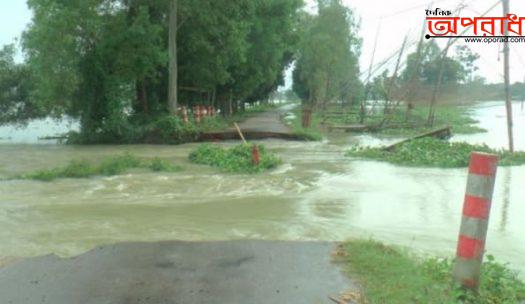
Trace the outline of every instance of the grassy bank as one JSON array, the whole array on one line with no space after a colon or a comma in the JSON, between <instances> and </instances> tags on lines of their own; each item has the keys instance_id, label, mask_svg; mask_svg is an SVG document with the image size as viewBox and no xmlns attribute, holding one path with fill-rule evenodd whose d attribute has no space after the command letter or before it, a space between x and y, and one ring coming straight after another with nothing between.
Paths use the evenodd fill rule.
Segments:
<instances>
[{"instance_id":1,"label":"grassy bank","mask_svg":"<svg viewBox=\"0 0 525 304\"><path fill-rule=\"evenodd\" d=\"M236 173L258 173L277 167L282 161L275 155L267 151L263 145L258 145L260 156L260 161L259 165L254 165L252 159L252 150L253 146L244 144L229 148L224 148L217 145L205 144L200 146L194 151L189 156L190 161L197 164L208 165L218 168L222 171Z\"/></svg>"},{"instance_id":2,"label":"grassy bank","mask_svg":"<svg viewBox=\"0 0 525 304\"><path fill-rule=\"evenodd\" d=\"M130 170L139 168L146 169L156 172L176 172L181 170L181 167L177 166L170 162L159 158L147 159L142 159L128 153L108 158L102 161L99 165L95 165L85 160L71 160L67 166L42 170L40 170L17 177L20 179L27 179L43 181L52 181L61 178L88 178L94 176L111 176L123 174Z\"/></svg>"},{"instance_id":3,"label":"grassy bank","mask_svg":"<svg viewBox=\"0 0 525 304\"><path fill-rule=\"evenodd\" d=\"M492 149L485 145L472 145L465 143L453 143L443 140L432 138L423 138L407 142L398 146L394 151L386 151L381 148L357 147L347 152L347 156L383 161L405 166L428 167L441 167L445 168L464 167L468 167L471 152L475 151L496 154L500 156L500 166L509 166L525 164L525 152L520 152L510 153L507 151Z\"/></svg>"},{"instance_id":4,"label":"grassy bank","mask_svg":"<svg viewBox=\"0 0 525 304\"><path fill-rule=\"evenodd\" d=\"M371 241L353 241L342 245L338 254L337 261L341 263L349 276L357 279L363 289L365 299L361 303L378 304L388 303L393 304L420 303L425 304L435 303L496 304L516 304L525 299L525 284L518 278L517 274L509 269L506 265L496 262L493 257L487 256L486 261L483 266L479 294L475 294L462 289L452 280L452 270L453 264L452 260L418 258L403 250L390 247Z\"/></svg>"}]
</instances>

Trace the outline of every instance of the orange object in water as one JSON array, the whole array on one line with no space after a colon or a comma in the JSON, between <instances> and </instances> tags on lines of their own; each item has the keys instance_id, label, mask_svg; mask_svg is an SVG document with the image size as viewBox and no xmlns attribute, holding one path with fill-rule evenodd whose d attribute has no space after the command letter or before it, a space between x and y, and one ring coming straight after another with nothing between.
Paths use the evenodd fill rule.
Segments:
<instances>
[{"instance_id":1,"label":"orange object in water","mask_svg":"<svg viewBox=\"0 0 525 304\"><path fill-rule=\"evenodd\" d=\"M252 156L253 164L256 166L258 166L260 162L260 155L258 147L255 143L253 146L252 152Z\"/></svg>"}]
</instances>

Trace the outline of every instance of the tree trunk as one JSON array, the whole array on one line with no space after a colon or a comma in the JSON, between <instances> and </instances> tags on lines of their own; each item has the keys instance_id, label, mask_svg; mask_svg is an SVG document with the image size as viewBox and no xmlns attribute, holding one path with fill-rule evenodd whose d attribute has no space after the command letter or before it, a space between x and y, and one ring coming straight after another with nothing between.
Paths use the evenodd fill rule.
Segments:
<instances>
[{"instance_id":1,"label":"tree trunk","mask_svg":"<svg viewBox=\"0 0 525 304\"><path fill-rule=\"evenodd\" d=\"M231 117L233 113L233 93L231 90L230 93L228 103L228 113L227 117Z\"/></svg>"},{"instance_id":2,"label":"tree trunk","mask_svg":"<svg viewBox=\"0 0 525 304\"><path fill-rule=\"evenodd\" d=\"M148 114L149 110L147 97L146 84L145 80L141 80L136 82L136 96L138 103L139 106L140 104L141 109L144 114Z\"/></svg>"},{"instance_id":3,"label":"tree trunk","mask_svg":"<svg viewBox=\"0 0 525 304\"><path fill-rule=\"evenodd\" d=\"M171 0L169 27L169 80L168 107L171 114L174 115L177 113L178 99L178 72L177 39L177 0Z\"/></svg>"}]
</instances>

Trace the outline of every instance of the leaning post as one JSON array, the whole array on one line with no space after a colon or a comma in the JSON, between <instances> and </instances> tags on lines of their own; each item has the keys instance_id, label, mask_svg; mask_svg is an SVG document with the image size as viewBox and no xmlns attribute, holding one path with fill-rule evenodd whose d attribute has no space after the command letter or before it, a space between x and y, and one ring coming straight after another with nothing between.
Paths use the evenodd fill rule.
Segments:
<instances>
[{"instance_id":1,"label":"leaning post","mask_svg":"<svg viewBox=\"0 0 525 304\"><path fill-rule=\"evenodd\" d=\"M478 289L482 265L489 219L498 161L498 155L474 152L472 152L470 161L466 192L463 209L463 214L457 248L456 260L453 273L454 277L463 287L474 290Z\"/></svg>"}]
</instances>

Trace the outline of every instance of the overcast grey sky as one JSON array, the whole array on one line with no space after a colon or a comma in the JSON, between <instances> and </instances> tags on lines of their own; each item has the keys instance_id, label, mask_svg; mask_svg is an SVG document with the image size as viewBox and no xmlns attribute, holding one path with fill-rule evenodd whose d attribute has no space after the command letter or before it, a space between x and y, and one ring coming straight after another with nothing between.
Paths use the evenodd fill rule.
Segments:
<instances>
[{"instance_id":1,"label":"overcast grey sky","mask_svg":"<svg viewBox=\"0 0 525 304\"><path fill-rule=\"evenodd\" d=\"M409 41L417 41L424 17L424 9L428 6L429 0L342 0L345 4L354 9L361 20L361 28L360 35L363 39L363 50L361 60L361 70L367 70L369 66L375 38L379 23L381 23L378 48L376 52L375 61L380 62L400 47L405 35L409 32ZM25 0L1 0L0 5L0 45L13 42L21 33L30 21L31 14L26 5ZM500 53L501 46L497 44L480 44L469 44L472 50L480 54L482 58L477 62L480 69L478 74L485 77L491 82L500 82L502 78L502 57ZM525 77L525 43L512 43L511 48L511 81L522 81ZM460 16L478 16L496 3L496 0L465 0L466 7ZM525 0L510 0L511 6L511 12L520 16L525 16ZM459 4L461 0L435 0L433 6L453 10ZM498 16L502 14L502 9L499 5L488 16ZM308 0L308 6L312 7L313 0ZM440 43L447 42L441 39Z\"/></svg>"}]
</instances>

